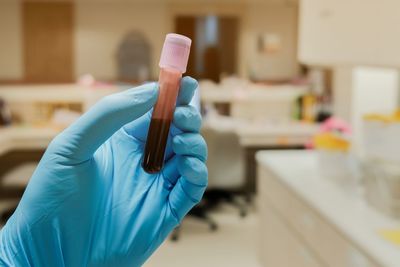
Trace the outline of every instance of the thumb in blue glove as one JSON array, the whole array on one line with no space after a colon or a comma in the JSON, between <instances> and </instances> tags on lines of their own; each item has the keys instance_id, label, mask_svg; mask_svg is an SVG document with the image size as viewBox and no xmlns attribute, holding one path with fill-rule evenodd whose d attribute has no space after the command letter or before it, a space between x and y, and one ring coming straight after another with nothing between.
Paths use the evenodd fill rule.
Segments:
<instances>
[{"instance_id":1,"label":"thumb in blue glove","mask_svg":"<svg viewBox=\"0 0 400 267\"><path fill-rule=\"evenodd\" d=\"M149 111L155 103L158 91L156 84L148 84L104 98L77 121L54 139L48 148L31 179L22 199L17 209L0 233L0 266L141 266L186 214L201 198L207 184L207 170L205 164L207 153L205 142L199 133L201 118L197 110L188 105L197 86L197 81L186 76L182 81L166 153L166 163L164 168L159 174L148 174L142 169L141 164L144 146L151 115Z\"/></svg>"}]
</instances>

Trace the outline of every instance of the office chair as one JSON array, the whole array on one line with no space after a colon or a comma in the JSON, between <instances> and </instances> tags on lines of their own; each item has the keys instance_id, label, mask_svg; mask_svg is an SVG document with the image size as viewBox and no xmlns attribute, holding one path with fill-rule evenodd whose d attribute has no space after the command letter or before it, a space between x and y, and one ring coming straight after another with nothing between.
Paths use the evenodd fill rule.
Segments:
<instances>
[{"instance_id":1,"label":"office chair","mask_svg":"<svg viewBox=\"0 0 400 267\"><path fill-rule=\"evenodd\" d=\"M208 188L205 197L209 204L209 208L215 207L222 202L227 202L239 209L240 216L243 217L247 215L247 206L244 201L239 201L238 196L246 194L245 161L243 150L239 142L239 138L233 129L225 129L221 130L216 128L204 127L202 131L202 134L206 141L208 146L208 157L207 164L209 176Z\"/></svg>"},{"instance_id":2,"label":"office chair","mask_svg":"<svg viewBox=\"0 0 400 267\"><path fill-rule=\"evenodd\" d=\"M239 139L232 128L219 129L206 126L202 128L202 134L206 141L208 146L208 157L207 164L209 175L209 180L207 189L201 202L190 211L188 216L192 216L208 224L210 230L214 231L218 229L218 224L209 216L209 212L218 207L219 203L226 202L239 209L239 215L244 218L247 214L247 208L246 201L239 201L238 196L247 194L244 170L244 157L242 149L239 143ZM172 234L171 239L174 241L179 240L180 230L179 226Z\"/></svg>"}]
</instances>

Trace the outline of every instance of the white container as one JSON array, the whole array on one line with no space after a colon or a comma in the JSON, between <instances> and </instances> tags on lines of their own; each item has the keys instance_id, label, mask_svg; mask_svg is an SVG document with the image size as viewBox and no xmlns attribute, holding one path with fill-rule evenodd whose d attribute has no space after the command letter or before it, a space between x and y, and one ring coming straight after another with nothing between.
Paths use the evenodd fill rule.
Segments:
<instances>
[{"instance_id":1,"label":"white container","mask_svg":"<svg viewBox=\"0 0 400 267\"><path fill-rule=\"evenodd\" d=\"M347 152L343 151L331 150L320 149L318 152L318 160L319 172L321 176L326 178L332 181L341 187L346 191L350 193L357 192L358 188L359 181L358 177L357 163L355 159L352 155Z\"/></svg>"},{"instance_id":2,"label":"white container","mask_svg":"<svg viewBox=\"0 0 400 267\"><path fill-rule=\"evenodd\" d=\"M363 168L364 172L365 192L365 198L370 204L378 210L391 216L396 218L400 218L400 165L396 163L374 159L369 159L364 164Z\"/></svg>"},{"instance_id":3,"label":"white container","mask_svg":"<svg viewBox=\"0 0 400 267\"><path fill-rule=\"evenodd\" d=\"M387 122L375 120L364 120L363 131L363 142L364 154L366 158L372 158L377 159L383 161L396 162L400 163L400 122Z\"/></svg>"}]
</instances>

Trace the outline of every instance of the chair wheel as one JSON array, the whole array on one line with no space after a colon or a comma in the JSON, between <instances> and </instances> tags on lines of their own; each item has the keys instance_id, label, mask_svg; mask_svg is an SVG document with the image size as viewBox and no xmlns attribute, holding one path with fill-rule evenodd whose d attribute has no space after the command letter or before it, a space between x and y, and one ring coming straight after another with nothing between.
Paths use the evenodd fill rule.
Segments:
<instances>
[{"instance_id":1,"label":"chair wheel","mask_svg":"<svg viewBox=\"0 0 400 267\"><path fill-rule=\"evenodd\" d=\"M178 235L174 234L171 236L171 241L176 242L177 242L179 238Z\"/></svg>"},{"instance_id":2,"label":"chair wheel","mask_svg":"<svg viewBox=\"0 0 400 267\"><path fill-rule=\"evenodd\" d=\"M212 231L216 231L218 229L218 225L214 223L210 224L210 230Z\"/></svg>"},{"instance_id":3,"label":"chair wheel","mask_svg":"<svg viewBox=\"0 0 400 267\"><path fill-rule=\"evenodd\" d=\"M245 196L245 202L249 204L253 203L252 202L252 196L249 194Z\"/></svg>"},{"instance_id":4,"label":"chair wheel","mask_svg":"<svg viewBox=\"0 0 400 267\"><path fill-rule=\"evenodd\" d=\"M240 212L240 217L243 218L247 216L247 212L243 210L241 211Z\"/></svg>"}]
</instances>

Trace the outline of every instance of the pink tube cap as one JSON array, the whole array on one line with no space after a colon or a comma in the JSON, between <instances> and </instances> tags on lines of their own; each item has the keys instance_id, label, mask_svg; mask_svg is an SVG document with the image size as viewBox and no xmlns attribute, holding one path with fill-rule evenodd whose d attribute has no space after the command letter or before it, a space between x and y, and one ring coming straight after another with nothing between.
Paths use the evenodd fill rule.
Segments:
<instances>
[{"instance_id":1,"label":"pink tube cap","mask_svg":"<svg viewBox=\"0 0 400 267\"><path fill-rule=\"evenodd\" d=\"M171 33L166 35L166 38L163 47L160 59L159 66L162 68L172 68L178 70L182 73L185 73L188 61L190 50L191 43L191 39L185 36L173 33Z\"/></svg>"}]
</instances>

